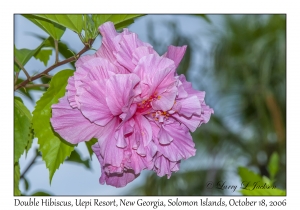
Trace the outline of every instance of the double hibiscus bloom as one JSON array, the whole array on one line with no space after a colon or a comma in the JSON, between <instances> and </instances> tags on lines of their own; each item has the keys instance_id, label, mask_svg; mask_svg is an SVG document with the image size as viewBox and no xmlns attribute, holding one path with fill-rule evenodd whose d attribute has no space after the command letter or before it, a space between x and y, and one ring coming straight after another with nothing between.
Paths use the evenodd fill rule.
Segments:
<instances>
[{"instance_id":1,"label":"double hibiscus bloom","mask_svg":"<svg viewBox=\"0 0 300 210\"><path fill-rule=\"evenodd\" d=\"M144 168L155 171L158 176L171 176L172 172L178 171L181 159L186 159L195 155L195 145L189 132L193 132L203 123L207 123L213 111L204 102L205 92L198 91L193 89L191 83L187 82L184 75L177 75L176 70L186 50L186 46L179 47L169 46L167 52L161 56L150 45L139 40L136 34L124 29L122 33L117 33L112 22L108 22L98 27L103 37L100 49L93 55L82 56L76 63L76 71L73 76L69 78L65 96L60 99L58 104L52 105L52 115L51 122L54 129L60 136L70 143L75 144L95 138L99 140L92 148L100 163L102 172L99 183L122 187L136 178Z\"/></svg>"}]
</instances>

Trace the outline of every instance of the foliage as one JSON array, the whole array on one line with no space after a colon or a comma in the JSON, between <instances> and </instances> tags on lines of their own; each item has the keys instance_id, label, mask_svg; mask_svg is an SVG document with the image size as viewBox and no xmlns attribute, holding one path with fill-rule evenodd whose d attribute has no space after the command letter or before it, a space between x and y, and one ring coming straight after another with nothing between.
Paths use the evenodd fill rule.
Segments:
<instances>
[{"instance_id":1,"label":"foliage","mask_svg":"<svg viewBox=\"0 0 300 210\"><path fill-rule=\"evenodd\" d=\"M239 167L238 169L238 173L241 179L241 183L243 183L243 188L245 188L239 191L244 195L258 195L256 196L272 195L276 196L281 195L286 195L286 192L283 190L281 190L276 187L276 183L274 179L275 176L278 171L279 162L278 155L275 151L272 155L268 165L269 173L271 174L271 178L270 179L264 176L262 177L252 171L251 171L244 167Z\"/></svg>"},{"instance_id":2,"label":"foliage","mask_svg":"<svg viewBox=\"0 0 300 210\"><path fill-rule=\"evenodd\" d=\"M46 164L46 167L49 169L50 183L55 172L59 167L62 162L70 155L74 148L74 146L69 144L62 139L54 132L52 127L50 123L51 113L51 105L57 103L59 98L61 98L65 93L65 86L66 88L68 78L73 75L74 71L72 70L63 70L56 74L52 79L50 83L50 87L44 94L36 104L35 110L33 112L33 117L32 121L35 134L38 139L39 149L42 153L42 157Z\"/></svg>"},{"instance_id":3,"label":"foliage","mask_svg":"<svg viewBox=\"0 0 300 210\"><path fill-rule=\"evenodd\" d=\"M227 30L218 36L218 43L215 48L214 67L214 74L215 81L218 81L220 94L224 96L225 101L223 113L224 119L236 121L239 125L239 129L240 141L248 148L242 151L249 156L249 166L254 166L259 168L260 174L264 176L274 176L275 168L268 172L267 162L276 151L281 159L285 156L286 144L286 70L286 55L285 44L286 24L284 15L244 15L242 16L225 16L225 26ZM285 162L279 160L281 170L276 176L281 180L282 188L285 188Z\"/></svg>"},{"instance_id":4,"label":"foliage","mask_svg":"<svg viewBox=\"0 0 300 210\"><path fill-rule=\"evenodd\" d=\"M27 145L30 144L30 140L32 140L31 131L30 126L31 128L31 121L32 117L31 114L22 101L19 97L15 97L14 102L14 163L18 163L20 157L24 152L26 148Z\"/></svg>"}]
</instances>

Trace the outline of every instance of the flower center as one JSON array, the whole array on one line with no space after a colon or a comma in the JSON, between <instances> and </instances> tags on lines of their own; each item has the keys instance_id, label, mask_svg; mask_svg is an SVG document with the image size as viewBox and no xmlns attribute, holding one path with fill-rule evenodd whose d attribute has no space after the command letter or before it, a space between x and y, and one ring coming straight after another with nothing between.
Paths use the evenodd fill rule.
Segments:
<instances>
[{"instance_id":1,"label":"flower center","mask_svg":"<svg viewBox=\"0 0 300 210\"><path fill-rule=\"evenodd\" d=\"M144 100L136 105L138 105L138 107L137 108L139 113L144 114L150 113L152 109L152 107L151 102L155 100L160 100L161 96L160 96L156 93L155 93L148 98L149 99Z\"/></svg>"}]
</instances>

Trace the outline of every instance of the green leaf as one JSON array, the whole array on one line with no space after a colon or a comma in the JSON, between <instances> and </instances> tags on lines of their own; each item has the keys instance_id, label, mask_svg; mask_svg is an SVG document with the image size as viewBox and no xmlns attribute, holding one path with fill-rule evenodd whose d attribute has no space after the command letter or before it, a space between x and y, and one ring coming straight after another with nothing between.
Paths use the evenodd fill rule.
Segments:
<instances>
[{"instance_id":1,"label":"green leaf","mask_svg":"<svg viewBox=\"0 0 300 210\"><path fill-rule=\"evenodd\" d=\"M34 137L34 133L32 127L32 123L30 129L29 134L29 138L27 144L25 148L26 153L25 153L27 157L28 152L30 149L32 145Z\"/></svg>"},{"instance_id":2,"label":"green leaf","mask_svg":"<svg viewBox=\"0 0 300 210\"><path fill-rule=\"evenodd\" d=\"M114 23L115 27L117 30L126 27L134 22L134 19L144 15L138 14L132 14L128 15L120 14L122 15L114 14L104 14L106 15L100 14L102 15L92 15L92 19L93 19L96 25L96 27L98 27L104 23L108 21L110 21Z\"/></svg>"},{"instance_id":3,"label":"green leaf","mask_svg":"<svg viewBox=\"0 0 300 210\"><path fill-rule=\"evenodd\" d=\"M14 162L18 162L18 161L20 157L23 153L28 143L30 136L30 129L32 117L30 112L23 103L18 97L15 97L14 102Z\"/></svg>"},{"instance_id":4,"label":"green leaf","mask_svg":"<svg viewBox=\"0 0 300 210\"><path fill-rule=\"evenodd\" d=\"M37 16L35 15L22 15L26 18L32 22L43 30L56 40L60 40L60 39L64 33L66 28L56 23Z\"/></svg>"},{"instance_id":5,"label":"green leaf","mask_svg":"<svg viewBox=\"0 0 300 210\"><path fill-rule=\"evenodd\" d=\"M25 186L25 190L28 191L29 187L29 183L27 179L24 177L23 178Z\"/></svg>"},{"instance_id":6,"label":"green leaf","mask_svg":"<svg viewBox=\"0 0 300 210\"><path fill-rule=\"evenodd\" d=\"M32 57L33 56L40 51L40 49L44 46L45 42L47 42L48 39L45 39L37 48L32 50L26 49L17 49L14 45L14 55L19 62L24 66L26 65L26 64ZM19 66L16 62L14 65L14 71L19 72L21 68Z\"/></svg>"},{"instance_id":7,"label":"green leaf","mask_svg":"<svg viewBox=\"0 0 300 210\"><path fill-rule=\"evenodd\" d=\"M277 152L274 152L271 156L270 160L268 164L268 172L269 170L271 180L273 180L275 177L279 169L279 156Z\"/></svg>"},{"instance_id":8,"label":"green leaf","mask_svg":"<svg viewBox=\"0 0 300 210\"><path fill-rule=\"evenodd\" d=\"M89 141L85 141L86 146L90 155L90 159L92 160L93 151L91 147L93 146L91 145L94 145L97 141L98 140L94 138Z\"/></svg>"},{"instance_id":9,"label":"green leaf","mask_svg":"<svg viewBox=\"0 0 300 210\"><path fill-rule=\"evenodd\" d=\"M83 22L84 24L83 15L79 14L70 14L66 15L58 14L57 15L51 14L47 14L43 15L37 14L39 15L34 15L54 22L60 25L70 29L74 31L79 34L80 34L83 28Z\"/></svg>"},{"instance_id":10,"label":"green leaf","mask_svg":"<svg viewBox=\"0 0 300 210\"><path fill-rule=\"evenodd\" d=\"M50 86L40 99L36 104L35 110L33 112L33 117L32 121L35 135L38 139L38 144L40 145L39 150L42 154L42 158L45 162L46 166L49 170L49 178L51 183L53 176L55 172L59 167L62 162L69 156L74 149L74 145L68 143L62 139L54 132L50 123L51 113L51 105L57 103L59 98L61 98L65 94L67 82L68 78L73 75L74 71L72 70L63 70L54 75L50 83Z\"/></svg>"},{"instance_id":11,"label":"green leaf","mask_svg":"<svg viewBox=\"0 0 300 210\"><path fill-rule=\"evenodd\" d=\"M247 190L244 189L239 191L245 196L285 196L287 191L276 188L273 188L275 189L261 189Z\"/></svg>"},{"instance_id":12,"label":"green leaf","mask_svg":"<svg viewBox=\"0 0 300 210\"><path fill-rule=\"evenodd\" d=\"M92 18L92 15L84 15L85 23L85 41L89 40L87 39L92 39L96 38L99 34L98 30L98 26L95 23Z\"/></svg>"},{"instance_id":13,"label":"green leaf","mask_svg":"<svg viewBox=\"0 0 300 210\"><path fill-rule=\"evenodd\" d=\"M32 196L52 196L50 193L42 191L38 191L36 192L31 195Z\"/></svg>"},{"instance_id":14,"label":"green leaf","mask_svg":"<svg viewBox=\"0 0 300 210\"><path fill-rule=\"evenodd\" d=\"M49 60L51 55L52 55L52 49L48 49L46 50L42 49L35 55L34 56L34 57L44 63L45 66L47 66Z\"/></svg>"},{"instance_id":15,"label":"green leaf","mask_svg":"<svg viewBox=\"0 0 300 210\"><path fill-rule=\"evenodd\" d=\"M16 196L21 195L21 191L19 189L20 173L20 167L18 162L14 164L14 195Z\"/></svg>"},{"instance_id":16,"label":"green leaf","mask_svg":"<svg viewBox=\"0 0 300 210\"><path fill-rule=\"evenodd\" d=\"M19 62L24 66L25 66L25 65L30 59L40 48L40 45L39 47L33 50L25 49L17 49L15 46L14 51L14 55ZM14 66L14 71L19 72L21 68L20 68L18 64L15 63Z\"/></svg>"},{"instance_id":17,"label":"green leaf","mask_svg":"<svg viewBox=\"0 0 300 210\"><path fill-rule=\"evenodd\" d=\"M75 148L71 154L69 158L66 159L66 161L74 162L76 163L83 164L86 168L90 169L90 163L89 159L87 159L83 160L80 155L78 151Z\"/></svg>"},{"instance_id":18,"label":"green leaf","mask_svg":"<svg viewBox=\"0 0 300 210\"><path fill-rule=\"evenodd\" d=\"M286 192L277 188L272 183L267 177L262 177L255 173L243 167L239 167L238 169L238 173L241 179L242 183L242 189L239 191L244 195L285 195Z\"/></svg>"},{"instance_id":19,"label":"green leaf","mask_svg":"<svg viewBox=\"0 0 300 210\"><path fill-rule=\"evenodd\" d=\"M238 169L238 173L241 179L241 181L257 182L262 181L262 178L257 174L244 167L239 167Z\"/></svg>"},{"instance_id":20,"label":"green leaf","mask_svg":"<svg viewBox=\"0 0 300 210\"><path fill-rule=\"evenodd\" d=\"M75 55L70 51L75 51L71 49L66 45L66 44L59 41L58 44L58 49L60 54L65 58L69 58L73 56ZM45 43L44 47L53 47L51 48L55 49L55 46L53 38L49 37ZM39 39L44 40L45 38L41 36L34 34L32 35ZM69 63L75 68L74 62Z\"/></svg>"}]
</instances>

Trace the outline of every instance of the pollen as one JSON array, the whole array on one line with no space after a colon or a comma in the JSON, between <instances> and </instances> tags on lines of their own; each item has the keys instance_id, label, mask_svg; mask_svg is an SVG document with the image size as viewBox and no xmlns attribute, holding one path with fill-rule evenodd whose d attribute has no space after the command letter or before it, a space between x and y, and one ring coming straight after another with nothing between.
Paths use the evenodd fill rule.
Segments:
<instances>
[{"instance_id":1,"label":"pollen","mask_svg":"<svg viewBox=\"0 0 300 210\"><path fill-rule=\"evenodd\" d=\"M160 100L161 98L161 96L157 96L157 99Z\"/></svg>"}]
</instances>

